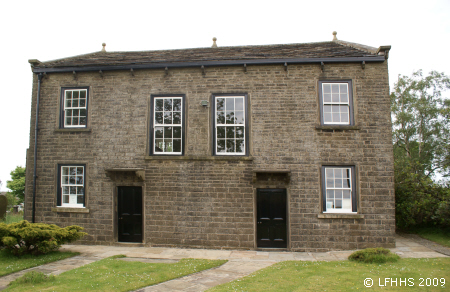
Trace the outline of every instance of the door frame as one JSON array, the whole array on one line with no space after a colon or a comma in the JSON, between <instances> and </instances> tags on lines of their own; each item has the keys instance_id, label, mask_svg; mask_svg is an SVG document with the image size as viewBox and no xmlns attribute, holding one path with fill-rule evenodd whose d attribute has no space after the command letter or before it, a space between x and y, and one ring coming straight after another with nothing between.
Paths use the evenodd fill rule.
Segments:
<instances>
[{"instance_id":1,"label":"door frame","mask_svg":"<svg viewBox=\"0 0 450 292\"><path fill-rule=\"evenodd\" d=\"M142 244L145 244L146 240L145 235L145 189L144 184L140 183L136 184L116 184L113 188L113 193L112 191L113 199L113 216L112 221L113 219L114 235L114 242L119 243L129 244L133 244L133 242L128 243L126 242L120 242L119 240L118 231L119 227L118 220L118 197L119 193L118 191L119 187L141 187L142 198ZM136 242L140 245L141 242Z\"/></svg>"},{"instance_id":2,"label":"door frame","mask_svg":"<svg viewBox=\"0 0 450 292\"><path fill-rule=\"evenodd\" d=\"M290 229L290 211L289 213L290 200L289 189L285 186L275 187L260 186L262 187L254 187L254 200L253 205L254 203L254 248L257 249L268 250L272 249L283 250L291 250ZM286 248L272 248L258 247L258 236L257 232L258 218L258 214L257 210L258 206L257 197L258 190L263 190L265 189L269 190L278 189L283 189L286 194L286 240L287 240L286 244Z\"/></svg>"}]
</instances>

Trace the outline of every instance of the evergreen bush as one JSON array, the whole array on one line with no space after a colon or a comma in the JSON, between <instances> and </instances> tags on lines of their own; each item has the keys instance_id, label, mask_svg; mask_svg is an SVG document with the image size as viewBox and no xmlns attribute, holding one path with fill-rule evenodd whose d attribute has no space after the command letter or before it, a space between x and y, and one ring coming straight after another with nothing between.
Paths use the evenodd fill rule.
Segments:
<instances>
[{"instance_id":1,"label":"evergreen bush","mask_svg":"<svg viewBox=\"0 0 450 292\"><path fill-rule=\"evenodd\" d=\"M393 262L397 262L400 258L397 254L391 253L390 250L383 248L380 247L376 248L369 248L357 251L351 254L348 258L350 260L362 262L367 263L380 263Z\"/></svg>"},{"instance_id":2,"label":"evergreen bush","mask_svg":"<svg viewBox=\"0 0 450 292\"><path fill-rule=\"evenodd\" d=\"M59 249L62 244L72 242L81 238L87 234L82 232L83 228L79 226L74 225L62 228L53 224L33 223L24 220L20 222L9 224L0 223L0 246L10 250L12 254L16 255L31 254L35 255L44 254Z\"/></svg>"}]
</instances>

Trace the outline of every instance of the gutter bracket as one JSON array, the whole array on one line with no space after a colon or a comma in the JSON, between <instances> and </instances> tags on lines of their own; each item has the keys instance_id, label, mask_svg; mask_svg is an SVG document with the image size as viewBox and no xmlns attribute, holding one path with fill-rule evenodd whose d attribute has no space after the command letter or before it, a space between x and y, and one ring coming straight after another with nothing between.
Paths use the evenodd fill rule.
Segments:
<instances>
[{"instance_id":1,"label":"gutter bracket","mask_svg":"<svg viewBox=\"0 0 450 292\"><path fill-rule=\"evenodd\" d=\"M321 62L321 70L323 73L324 69L324 62Z\"/></svg>"},{"instance_id":2,"label":"gutter bracket","mask_svg":"<svg viewBox=\"0 0 450 292\"><path fill-rule=\"evenodd\" d=\"M364 60L361 64L361 68L364 69L365 69L365 66L366 64Z\"/></svg>"},{"instance_id":3,"label":"gutter bracket","mask_svg":"<svg viewBox=\"0 0 450 292\"><path fill-rule=\"evenodd\" d=\"M287 73L288 69L287 62L284 63L284 68Z\"/></svg>"}]
</instances>

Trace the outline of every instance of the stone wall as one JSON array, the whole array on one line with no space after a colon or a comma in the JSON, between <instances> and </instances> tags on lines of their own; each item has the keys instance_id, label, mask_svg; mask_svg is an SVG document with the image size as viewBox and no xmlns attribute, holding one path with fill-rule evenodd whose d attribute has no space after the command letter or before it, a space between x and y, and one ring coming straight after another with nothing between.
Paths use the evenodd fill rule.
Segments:
<instances>
[{"instance_id":1,"label":"stone wall","mask_svg":"<svg viewBox=\"0 0 450 292\"><path fill-rule=\"evenodd\" d=\"M129 71L105 71L102 76L94 72L77 73L76 80L71 73L48 74L42 81L39 123L37 175L36 221L57 224L63 226L75 224L85 227L88 234L84 239L85 244L114 244L117 240L117 227L115 223L115 186L138 185L143 186L144 216L144 244L150 245L256 249L255 224L255 196L257 187L265 187L264 183L252 181L254 170L290 170L290 181L286 184L288 199L288 249L302 251L320 251L394 245L395 220L389 89L387 63L368 63L363 70L360 64L326 64L322 73L320 65L288 65L287 72L281 65L249 66L246 74L242 67L206 67L204 76L199 68L170 69L167 77L164 70L136 70L133 77ZM212 133L211 110L200 105L202 100L211 101L211 95L220 93L247 93L249 100L249 157L212 157ZM150 94L184 94L186 98L186 147L184 157L163 158L148 155ZM338 216L321 218L321 165L344 165L356 166L359 217ZM319 128L319 113L318 80L352 80L355 123L356 128L341 130ZM64 163L86 163L86 207L90 213L55 212L57 189L57 164ZM89 86L89 106L88 131L58 130L61 87ZM35 104L37 92L37 76L34 80L29 152L27 158L26 219L31 220ZM145 178L142 182L130 173L107 173L106 168L145 168Z\"/></svg>"}]
</instances>

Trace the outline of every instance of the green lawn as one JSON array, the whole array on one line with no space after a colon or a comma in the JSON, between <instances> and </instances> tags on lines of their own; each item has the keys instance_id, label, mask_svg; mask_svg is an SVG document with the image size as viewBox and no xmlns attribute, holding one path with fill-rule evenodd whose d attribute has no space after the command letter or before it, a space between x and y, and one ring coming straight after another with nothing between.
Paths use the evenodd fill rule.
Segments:
<instances>
[{"instance_id":1,"label":"green lawn","mask_svg":"<svg viewBox=\"0 0 450 292\"><path fill-rule=\"evenodd\" d=\"M70 271L61 274L57 276L45 277L47 278L33 276L36 280L28 282L19 279L12 283L5 291L128 291L170 280L224 264L226 260L181 259L178 263L171 264L132 262L119 260L117 256L98 261Z\"/></svg>"},{"instance_id":2,"label":"green lawn","mask_svg":"<svg viewBox=\"0 0 450 292\"><path fill-rule=\"evenodd\" d=\"M450 247L450 228L430 227L426 227L422 228L417 228L413 230L409 230L410 233L414 233L424 238L438 243L445 246Z\"/></svg>"},{"instance_id":3,"label":"green lawn","mask_svg":"<svg viewBox=\"0 0 450 292\"><path fill-rule=\"evenodd\" d=\"M346 261L324 262L312 262L288 261L275 264L267 268L258 271L246 277L213 288L207 291L278 291L374 291L450 291L450 258L437 258L435 259L401 259L397 263L377 264L365 264ZM366 278L372 278L373 285L370 289L363 285ZM397 279L397 287L393 280ZM415 286L405 286L411 284Z\"/></svg>"},{"instance_id":4,"label":"green lawn","mask_svg":"<svg viewBox=\"0 0 450 292\"><path fill-rule=\"evenodd\" d=\"M57 251L42 255L37 256L27 255L17 257L5 250L0 250L0 276L2 276L33 267L60 260L80 254L76 252L61 252Z\"/></svg>"},{"instance_id":5,"label":"green lawn","mask_svg":"<svg viewBox=\"0 0 450 292\"><path fill-rule=\"evenodd\" d=\"M5 217L0 222L3 223L9 224L19 222L23 220L23 214L17 214L7 213Z\"/></svg>"}]
</instances>

